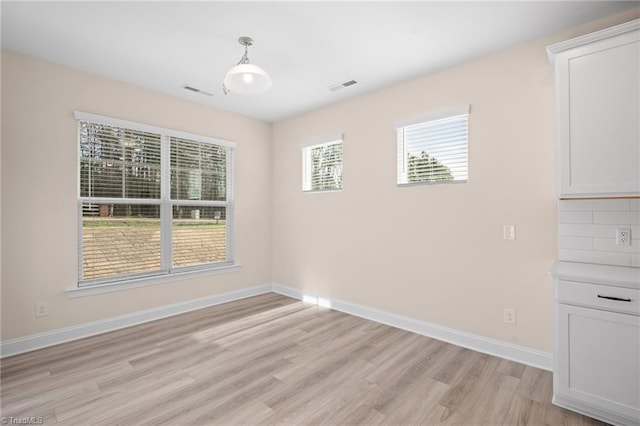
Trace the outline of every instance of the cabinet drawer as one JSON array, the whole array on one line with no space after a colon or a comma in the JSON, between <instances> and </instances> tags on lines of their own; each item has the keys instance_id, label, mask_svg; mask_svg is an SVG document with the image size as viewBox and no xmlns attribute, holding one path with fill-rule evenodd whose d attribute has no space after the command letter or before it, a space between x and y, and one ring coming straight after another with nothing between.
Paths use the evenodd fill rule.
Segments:
<instances>
[{"instance_id":1,"label":"cabinet drawer","mask_svg":"<svg viewBox=\"0 0 640 426\"><path fill-rule=\"evenodd\" d=\"M626 288L569 281L558 280L557 296L558 302L597 308L636 315L640 315L640 290Z\"/></svg>"}]
</instances>

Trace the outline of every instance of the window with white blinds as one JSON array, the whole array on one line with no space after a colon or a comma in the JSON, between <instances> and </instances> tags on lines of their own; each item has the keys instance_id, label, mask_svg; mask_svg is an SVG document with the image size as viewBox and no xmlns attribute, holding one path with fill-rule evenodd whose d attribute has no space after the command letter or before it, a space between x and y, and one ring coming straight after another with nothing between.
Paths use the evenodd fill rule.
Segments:
<instances>
[{"instance_id":1,"label":"window with white blinds","mask_svg":"<svg viewBox=\"0 0 640 426\"><path fill-rule=\"evenodd\" d=\"M468 178L468 121L469 105L460 107L432 114L428 116L417 117L396 123L397 133L397 181L399 185L419 183L439 183L466 182Z\"/></svg>"},{"instance_id":2,"label":"window with white blinds","mask_svg":"<svg viewBox=\"0 0 640 426\"><path fill-rule=\"evenodd\" d=\"M79 155L79 286L123 281L143 277L210 268L232 264L231 245L232 195L231 176L231 160L234 144L227 141L84 113L76 112L78 123Z\"/></svg>"},{"instance_id":3,"label":"window with white blinds","mask_svg":"<svg viewBox=\"0 0 640 426\"><path fill-rule=\"evenodd\" d=\"M343 154L342 149L343 143L341 135L315 140L302 146L303 176L302 188L304 192L338 190L342 189Z\"/></svg>"}]
</instances>

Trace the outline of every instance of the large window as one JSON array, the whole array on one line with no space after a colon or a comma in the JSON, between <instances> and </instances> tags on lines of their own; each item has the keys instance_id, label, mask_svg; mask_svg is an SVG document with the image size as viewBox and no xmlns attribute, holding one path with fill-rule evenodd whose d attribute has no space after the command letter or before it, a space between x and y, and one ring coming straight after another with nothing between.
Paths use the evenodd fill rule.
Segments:
<instances>
[{"instance_id":1,"label":"large window","mask_svg":"<svg viewBox=\"0 0 640 426\"><path fill-rule=\"evenodd\" d=\"M342 135L315 140L307 144L302 147L303 168L303 179L302 188L304 192L338 190L342 189L342 167L343 163L342 142Z\"/></svg>"},{"instance_id":2,"label":"large window","mask_svg":"<svg viewBox=\"0 0 640 426\"><path fill-rule=\"evenodd\" d=\"M83 285L116 282L143 277L219 267L233 263L230 240L232 213L231 159L234 144L226 141L83 113L76 112L79 128L79 214L81 219L79 245L79 284Z\"/></svg>"},{"instance_id":3,"label":"large window","mask_svg":"<svg viewBox=\"0 0 640 426\"><path fill-rule=\"evenodd\" d=\"M407 120L397 123L397 184L466 182L468 178L468 119L469 105Z\"/></svg>"}]
</instances>

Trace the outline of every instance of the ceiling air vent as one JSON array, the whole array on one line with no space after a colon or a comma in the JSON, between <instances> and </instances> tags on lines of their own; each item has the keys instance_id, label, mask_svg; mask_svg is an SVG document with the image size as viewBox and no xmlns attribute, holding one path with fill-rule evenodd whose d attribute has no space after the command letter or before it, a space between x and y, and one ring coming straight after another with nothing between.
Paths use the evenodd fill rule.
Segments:
<instances>
[{"instance_id":1,"label":"ceiling air vent","mask_svg":"<svg viewBox=\"0 0 640 426\"><path fill-rule=\"evenodd\" d=\"M194 93L198 93L202 95L209 96L213 96L213 94L199 89L190 85L186 84L184 84L183 86L182 84L182 88L186 90Z\"/></svg>"},{"instance_id":2,"label":"ceiling air vent","mask_svg":"<svg viewBox=\"0 0 640 426\"><path fill-rule=\"evenodd\" d=\"M196 88L185 84L185 85L181 86L186 90L191 91L196 93L201 92L199 91L201 90Z\"/></svg>"},{"instance_id":3,"label":"ceiling air vent","mask_svg":"<svg viewBox=\"0 0 640 426\"><path fill-rule=\"evenodd\" d=\"M350 80L343 82L333 85L329 87L329 90L334 92L353 85L357 84L357 81L353 80Z\"/></svg>"}]
</instances>

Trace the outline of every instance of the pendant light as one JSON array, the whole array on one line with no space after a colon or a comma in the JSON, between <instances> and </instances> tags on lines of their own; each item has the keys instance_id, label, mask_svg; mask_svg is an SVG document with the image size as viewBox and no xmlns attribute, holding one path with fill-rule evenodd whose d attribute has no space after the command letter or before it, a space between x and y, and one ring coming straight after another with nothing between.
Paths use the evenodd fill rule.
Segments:
<instances>
[{"instance_id":1,"label":"pendant light","mask_svg":"<svg viewBox=\"0 0 640 426\"><path fill-rule=\"evenodd\" d=\"M248 46L253 45L253 40L249 37L239 37L238 42L246 48L244 54L238 64L229 70L224 78L223 89L225 95L231 92L241 94L254 94L264 92L271 88L272 81L269 75L261 68L249 62L248 53Z\"/></svg>"}]
</instances>

